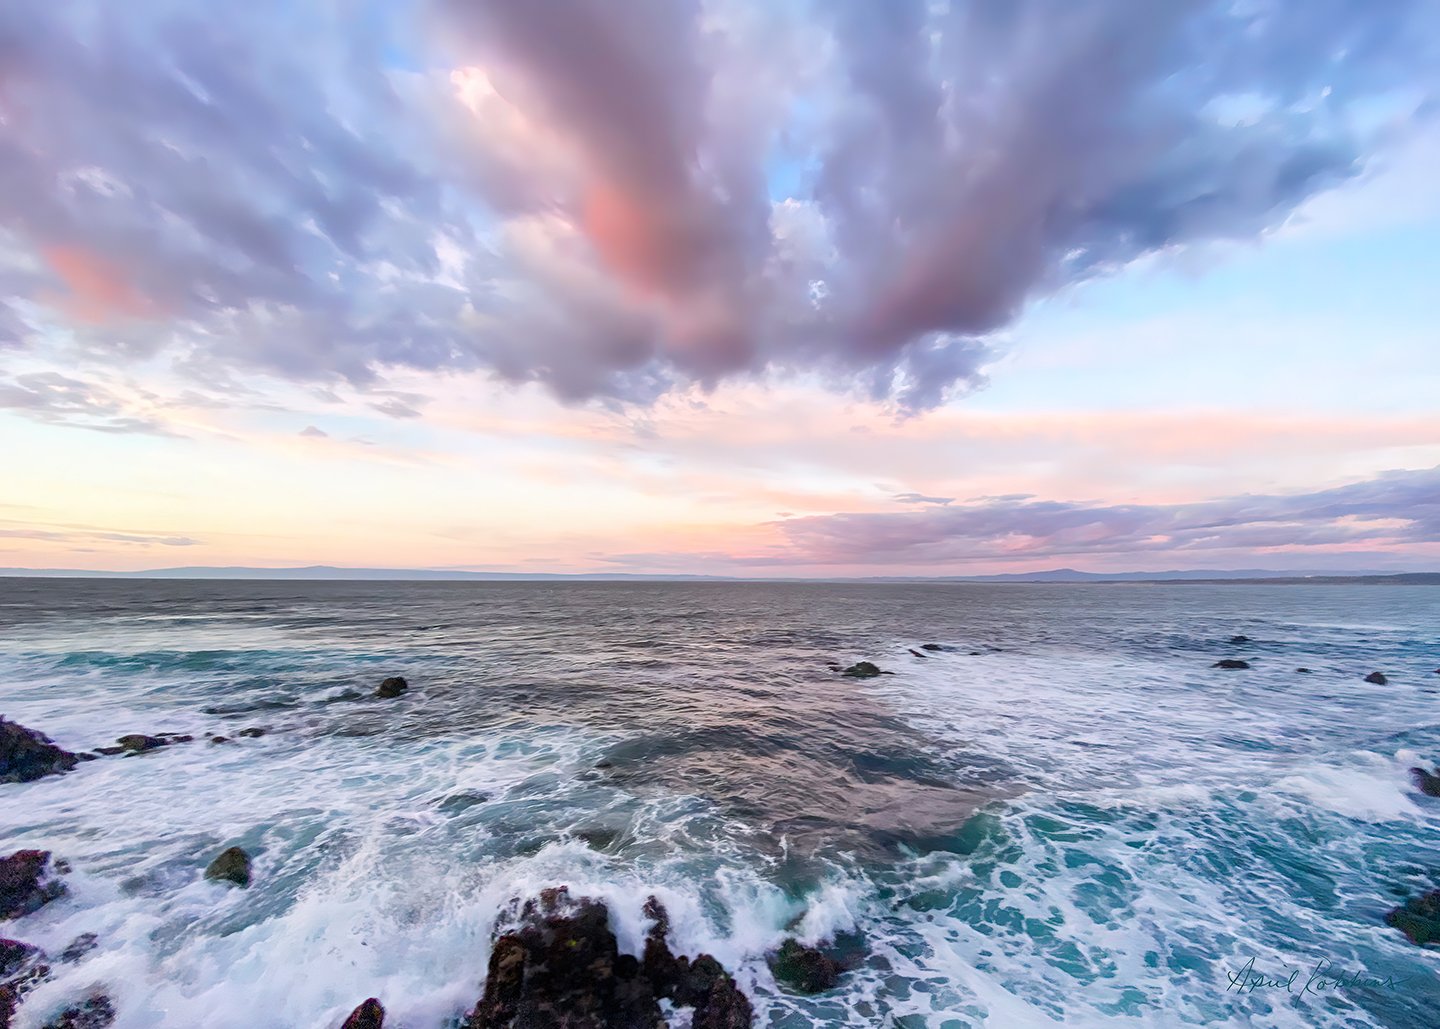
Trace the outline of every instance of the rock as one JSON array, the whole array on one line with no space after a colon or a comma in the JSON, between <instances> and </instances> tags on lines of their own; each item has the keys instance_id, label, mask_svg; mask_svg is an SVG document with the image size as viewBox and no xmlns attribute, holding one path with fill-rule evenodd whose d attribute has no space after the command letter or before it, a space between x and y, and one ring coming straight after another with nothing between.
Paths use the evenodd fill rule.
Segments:
<instances>
[{"instance_id":1,"label":"rock","mask_svg":"<svg viewBox=\"0 0 1440 1029\"><path fill-rule=\"evenodd\" d=\"M229 742L228 738L222 735L217 735L209 737L209 741L212 745L217 744L223 744Z\"/></svg>"},{"instance_id":2,"label":"rock","mask_svg":"<svg viewBox=\"0 0 1440 1029\"><path fill-rule=\"evenodd\" d=\"M695 1029L748 1029L753 1023L753 1009L714 957L676 958L665 943L669 917L653 897L644 908L655 922L647 936L643 961L619 953L606 905L596 900L570 898L565 887L542 891L539 900L527 902L519 914L519 927L498 937L492 949L484 996L465 1021L463 1029L521 1029L548 1027L571 1029L662 1029L666 1024L658 1001L665 997L678 1006L694 1008L691 1024Z\"/></svg>"},{"instance_id":3,"label":"rock","mask_svg":"<svg viewBox=\"0 0 1440 1029\"><path fill-rule=\"evenodd\" d=\"M142 734L128 734L117 739L116 744L123 751L133 753L142 753L168 745L168 741Z\"/></svg>"},{"instance_id":4,"label":"rock","mask_svg":"<svg viewBox=\"0 0 1440 1029\"><path fill-rule=\"evenodd\" d=\"M772 973L777 981L803 993L811 994L830 989L836 984L843 969L840 963L813 947L806 946L793 939L787 939L769 961Z\"/></svg>"},{"instance_id":5,"label":"rock","mask_svg":"<svg viewBox=\"0 0 1440 1029\"><path fill-rule=\"evenodd\" d=\"M1296 673L1307 674L1311 674L1312 670L1307 667L1300 667L1296 668Z\"/></svg>"},{"instance_id":6,"label":"rock","mask_svg":"<svg viewBox=\"0 0 1440 1029\"><path fill-rule=\"evenodd\" d=\"M1251 642L1251 638L1245 635L1235 635L1230 638L1228 642L1233 645L1237 645Z\"/></svg>"},{"instance_id":7,"label":"rock","mask_svg":"<svg viewBox=\"0 0 1440 1029\"><path fill-rule=\"evenodd\" d=\"M860 661L844 669L842 674L852 677L861 678L868 678L880 675L883 671L870 661Z\"/></svg>"},{"instance_id":8,"label":"rock","mask_svg":"<svg viewBox=\"0 0 1440 1029\"><path fill-rule=\"evenodd\" d=\"M1366 676L1364 679L1365 682L1378 685L1384 685L1388 684L1388 678L1382 673L1378 671L1374 671Z\"/></svg>"},{"instance_id":9,"label":"rock","mask_svg":"<svg viewBox=\"0 0 1440 1029\"><path fill-rule=\"evenodd\" d=\"M0 717L0 783L28 782L50 775L58 775L73 769L79 760L77 756L57 746L47 736Z\"/></svg>"},{"instance_id":10,"label":"rock","mask_svg":"<svg viewBox=\"0 0 1440 1029\"><path fill-rule=\"evenodd\" d=\"M918 658L928 658L929 655L920 651L910 648L909 651L910 654Z\"/></svg>"},{"instance_id":11,"label":"rock","mask_svg":"<svg viewBox=\"0 0 1440 1029\"><path fill-rule=\"evenodd\" d=\"M116 1016L111 1002L108 997L98 994L89 998L81 1004L65 1009L53 1020L45 1024L44 1029L105 1029L113 1024Z\"/></svg>"},{"instance_id":12,"label":"rock","mask_svg":"<svg viewBox=\"0 0 1440 1029\"><path fill-rule=\"evenodd\" d=\"M355 1009L344 1022L340 1029L383 1029L385 1009L376 998L368 998Z\"/></svg>"},{"instance_id":13,"label":"rock","mask_svg":"<svg viewBox=\"0 0 1440 1029\"><path fill-rule=\"evenodd\" d=\"M43 957L43 952L37 947L10 939L0 939L0 978L8 980L17 975L38 959Z\"/></svg>"},{"instance_id":14,"label":"rock","mask_svg":"<svg viewBox=\"0 0 1440 1029\"><path fill-rule=\"evenodd\" d=\"M1399 907L1391 910L1385 917L1386 923L1404 933L1412 942L1422 946L1432 943L1440 943L1440 890L1435 890L1418 897L1412 898Z\"/></svg>"},{"instance_id":15,"label":"rock","mask_svg":"<svg viewBox=\"0 0 1440 1029\"><path fill-rule=\"evenodd\" d=\"M391 699L398 697L408 690L408 682L402 677L394 676L384 679L376 691L375 696L379 698Z\"/></svg>"},{"instance_id":16,"label":"rock","mask_svg":"<svg viewBox=\"0 0 1440 1029\"><path fill-rule=\"evenodd\" d=\"M927 643L921 645L921 650L932 651L941 651L945 649L942 645L935 643Z\"/></svg>"},{"instance_id":17,"label":"rock","mask_svg":"<svg viewBox=\"0 0 1440 1029\"><path fill-rule=\"evenodd\" d=\"M1440 797L1440 774L1433 774L1422 768L1416 767L1408 769L1417 789L1427 795L1434 797Z\"/></svg>"},{"instance_id":18,"label":"rock","mask_svg":"<svg viewBox=\"0 0 1440 1029\"><path fill-rule=\"evenodd\" d=\"M219 854L206 868L204 874L207 879L230 882L241 887L248 887L251 880L251 861L249 855L240 847L232 846Z\"/></svg>"},{"instance_id":19,"label":"rock","mask_svg":"<svg viewBox=\"0 0 1440 1029\"><path fill-rule=\"evenodd\" d=\"M98 937L93 933L84 933L72 940L58 956L58 960L63 963L76 963L98 946Z\"/></svg>"},{"instance_id":20,"label":"rock","mask_svg":"<svg viewBox=\"0 0 1440 1029\"><path fill-rule=\"evenodd\" d=\"M57 880L47 880L47 869L51 856L50 851L22 850L0 860L0 919L17 918L31 913L65 893L65 885Z\"/></svg>"},{"instance_id":21,"label":"rock","mask_svg":"<svg viewBox=\"0 0 1440 1029\"><path fill-rule=\"evenodd\" d=\"M239 731L236 736L247 738L258 738L263 736L267 733L267 729L262 727L251 727Z\"/></svg>"},{"instance_id":22,"label":"rock","mask_svg":"<svg viewBox=\"0 0 1440 1029\"><path fill-rule=\"evenodd\" d=\"M1223 659L1210 666L1214 668L1229 669L1233 670L1238 669L1249 669L1251 666L1247 661L1238 659Z\"/></svg>"}]
</instances>

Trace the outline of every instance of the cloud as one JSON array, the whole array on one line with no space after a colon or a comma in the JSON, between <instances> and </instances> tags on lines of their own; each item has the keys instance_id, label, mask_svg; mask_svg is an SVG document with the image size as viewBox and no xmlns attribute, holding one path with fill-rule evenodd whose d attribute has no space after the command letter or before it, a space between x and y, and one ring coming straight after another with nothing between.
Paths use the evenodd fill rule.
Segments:
<instances>
[{"instance_id":1,"label":"cloud","mask_svg":"<svg viewBox=\"0 0 1440 1029\"><path fill-rule=\"evenodd\" d=\"M86 542L117 543L150 546L184 547L201 545L201 541L185 536L113 530L81 526L24 526L10 529L0 523L0 538L29 540L59 543Z\"/></svg>"},{"instance_id":2,"label":"cloud","mask_svg":"<svg viewBox=\"0 0 1440 1029\"><path fill-rule=\"evenodd\" d=\"M778 371L814 371L833 385L916 409L982 384L1000 332L1031 302L1155 254L1265 234L1307 200L1355 177L1378 147L1434 96L1438 9L1424 2L1075 2L772 5L734 0L432 0L404 7L228 5L201 14L178 0L58 0L0 11L0 229L26 259L0 266L0 347L70 346L123 363L165 352L198 379L255 370L313 384L373 386L394 370L485 371L508 383L538 382L563 399L645 404L680 386ZM67 330L21 333L15 303L35 327Z\"/></svg>"},{"instance_id":3,"label":"cloud","mask_svg":"<svg viewBox=\"0 0 1440 1029\"><path fill-rule=\"evenodd\" d=\"M953 502L955 498L951 497L944 497L928 496L914 492L907 492L894 495L892 499L900 503L909 504L921 504L945 506Z\"/></svg>"},{"instance_id":4,"label":"cloud","mask_svg":"<svg viewBox=\"0 0 1440 1029\"><path fill-rule=\"evenodd\" d=\"M1247 495L1183 504L1094 504L1037 500L1023 496L997 497L962 504L904 512L842 513L786 519L772 524L788 543L783 557L766 559L768 564L927 565L981 560L1161 554L1195 556L1196 552L1427 544L1440 542L1440 467L1423 470L1392 472L1351 484L1309 493Z\"/></svg>"},{"instance_id":5,"label":"cloud","mask_svg":"<svg viewBox=\"0 0 1440 1029\"><path fill-rule=\"evenodd\" d=\"M330 434L312 425L306 427L299 432L299 436L313 438L328 438Z\"/></svg>"},{"instance_id":6,"label":"cloud","mask_svg":"<svg viewBox=\"0 0 1440 1029\"><path fill-rule=\"evenodd\" d=\"M179 435L164 423L136 410L133 405L99 385L88 384L57 372L37 372L17 376L9 382L0 381L0 409L13 410L39 421L111 433L136 433L169 436Z\"/></svg>"}]
</instances>

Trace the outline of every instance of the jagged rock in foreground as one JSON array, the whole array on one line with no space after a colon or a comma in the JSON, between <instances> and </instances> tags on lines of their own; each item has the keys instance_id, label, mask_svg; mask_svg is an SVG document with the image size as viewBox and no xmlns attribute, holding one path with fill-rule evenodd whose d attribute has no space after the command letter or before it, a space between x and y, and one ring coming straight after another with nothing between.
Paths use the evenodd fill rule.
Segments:
<instances>
[{"instance_id":1,"label":"jagged rock in foreground","mask_svg":"<svg viewBox=\"0 0 1440 1029\"><path fill-rule=\"evenodd\" d=\"M693 1007L692 1029L746 1029L753 1025L753 1010L732 979L712 956L702 955L693 961L672 954L667 944L668 916L655 897L646 904L645 912L656 921L647 937L643 961L619 952L605 903L570 897L565 886L543 891L538 901L527 901L519 916L519 928L498 936L491 954L484 995L464 1024L464 1029L527 1029L534 1026L561 1029L664 1029L666 1023L658 1002L664 997L681 1007Z\"/></svg>"},{"instance_id":2,"label":"jagged rock in foreground","mask_svg":"<svg viewBox=\"0 0 1440 1029\"><path fill-rule=\"evenodd\" d=\"M383 1029L385 1012L377 998L368 998L358 1006L348 1017L340 1029Z\"/></svg>"},{"instance_id":3,"label":"jagged rock in foreground","mask_svg":"<svg viewBox=\"0 0 1440 1029\"><path fill-rule=\"evenodd\" d=\"M50 967L44 963L45 955L39 948L14 940L0 939L0 1029L10 1029L11 1020L24 995L48 978L50 974Z\"/></svg>"},{"instance_id":4,"label":"jagged rock in foreground","mask_svg":"<svg viewBox=\"0 0 1440 1029\"><path fill-rule=\"evenodd\" d=\"M49 851L22 850L0 860L0 919L13 919L32 913L48 902L64 894L65 888L63 883L48 878L51 855ZM56 871L63 870L57 862Z\"/></svg>"},{"instance_id":5,"label":"jagged rock in foreground","mask_svg":"<svg viewBox=\"0 0 1440 1029\"><path fill-rule=\"evenodd\" d=\"M220 881L227 881L242 887L248 887L251 880L251 863L249 855L240 847L232 846L219 854L205 869L205 878Z\"/></svg>"},{"instance_id":6,"label":"jagged rock in foreground","mask_svg":"<svg viewBox=\"0 0 1440 1029\"><path fill-rule=\"evenodd\" d=\"M28 782L50 775L62 774L74 768L80 759L76 755L57 746L46 736L17 723L9 721L0 716L0 783Z\"/></svg>"},{"instance_id":7,"label":"jagged rock in foreground","mask_svg":"<svg viewBox=\"0 0 1440 1029\"><path fill-rule=\"evenodd\" d=\"M1435 890L1418 897L1412 898L1400 906L1391 910L1385 917L1386 924L1403 932L1412 942L1422 946L1433 943L1440 944L1440 890Z\"/></svg>"}]
</instances>

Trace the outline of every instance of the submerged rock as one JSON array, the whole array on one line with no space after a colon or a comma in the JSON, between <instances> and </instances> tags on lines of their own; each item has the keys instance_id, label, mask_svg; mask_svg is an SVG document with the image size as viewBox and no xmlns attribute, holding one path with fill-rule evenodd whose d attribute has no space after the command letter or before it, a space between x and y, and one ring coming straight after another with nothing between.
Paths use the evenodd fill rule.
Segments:
<instances>
[{"instance_id":1,"label":"submerged rock","mask_svg":"<svg viewBox=\"0 0 1440 1029\"><path fill-rule=\"evenodd\" d=\"M1412 898L1388 913L1385 917L1386 923L1404 933L1412 942L1422 946L1432 943L1440 943L1440 890L1435 890L1418 897Z\"/></svg>"},{"instance_id":2,"label":"submerged rock","mask_svg":"<svg viewBox=\"0 0 1440 1029\"><path fill-rule=\"evenodd\" d=\"M870 661L860 661L844 669L842 674L852 677L861 678L868 678L882 675L881 669Z\"/></svg>"},{"instance_id":3,"label":"submerged rock","mask_svg":"<svg viewBox=\"0 0 1440 1029\"><path fill-rule=\"evenodd\" d=\"M1211 667L1216 668L1236 670L1237 669L1249 669L1251 666L1247 661L1239 659L1223 659L1213 664Z\"/></svg>"},{"instance_id":4,"label":"submerged rock","mask_svg":"<svg viewBox=\"0 0 1440 1029\"><path fill-rule=\"evenodd\" d=\"M28 782L50 775L58 775L73 769L80 759L76 755L57 746L45 735L14 722L9 721L0 716L0 783Z\"/></svg>"},{"instance_id":5,"label":"submerged rock","mask_svg":"<svg viewBox=\"0 0 1440 1029\"><path fill-rule=\"evenodd\" d=\"M1295 669L1297 673L1310 674L1312 670L1307 667L1299 667Z\"/></svg>"},{"instance_id":6,"label":"submerged rock","mask_svg":"<svg viewBox=\"0 0 1440 1029\"><path fill-rule=\"evenodd\" d=\"M935 643L927 643L921 645L921 649L928 651L941 651L946 649L943 645Z\"/></svg>"},{"instance_id":7,"label":"submerged rock","mask_svg":"<svg viewBox=\"0 0 1440 1029\"><path fill-rule=\"evenodd\" d=\"M376 691L375 696L380 698L391 699L398 697L408 690L408 684L405 678L398 676L385 678Z\"/></svg>"},{"instance_id":8,"label":"submerged rock","mask_svg":"<svg viewBox=\"0 0 1440 1029\"><path fill-rule=\"evenodd\" d=\"M1364 681L1371 684L1384 685L1388 684L1388 679L1382 672L1375 671L1365 676Z\"/></svg>"},{"instance_id":9,"label":"submerged rock","mask_svg":"<svg viewBox=\"0 0 1440 1029\"><path fill-rule=\"evenodd\" d=\"M910 654L918 658L928 658L929 655L920 651L910 648L909 651Z\"/></svg>"},{"instance_id":10,"label":"submerged rock","mask_svg":"<svg viewBox=\"0 0 1440 1029\"><path fill-rule=\"evenodd\" d=\"M644 910L656 921L646 938L643 962L619 952L604 902L570 898L565 887L543 891L538 901L527 902L519 915L519 928L497 937L491 954L484 995L464 1024L464 1029L526 1029L533 1026L572 1029L662 1029L666 1024L658 1002L663 997L682 1007L693 1007L693 1029L746 1029L753 1024L753 1009L714 957L674 957L665 941L669 919L660 903L652 897Z\"/></svg>"},{"instance_id":11,"label":"submerged rock","mask_svg":"<svg viewBox=\"0 0 1440 1029\"><path fill-rule=\"evenodd\" d=\"M1237 645L1251 642L1251 638L1245 635L1235 635L1230 638L1228 642L1233 645Z\"/></svg>"},{"instance_id":12,"label":"submerged rock","mask_svg":"<svg viewBox=\"0 0 1440 1029\"><path fill-rule=\"evenodd\" d=\"M102 994L92 996L80 1004L66 1009L50 1022L46 1023L43 1029L105 1029L113 1024L116 1015L110 999Z\"/></svg>"},{"instance_id":13,"label":"submerged rock","mask_svg":"<svg viewBox=\"0 0 1440 1029\"><path fill-rule=\"evenodd\" d=\"M358 1006L348 1017L342 1025L340 1029L383 1029L385 1011L377 998L368 998Z\"/></svg>"},{"instance_id":14,"label":"submerged rock","mask_svg":"<svg viewBox=\"0 0 1440 1029\"><path fill-rule=\"evenodd\" d=\"M816 948L804 945L793 939L787 939L769 961L772 973L777 981L802 993L817 993L831 988L836 984L843 969L839 963Z\"/></svg>"},{"instance_id":15,"label":"submerged rock","mask_svg":"<svg viewBox=\"0 0 1440 1029\"><path fill-rule=\"evenodd\" d=\"M247 852L237 846L232 846L219 854L205 869L204 875L207 879L230 882L242 887L248 887L251 880L251 860Z\"/></svg>"},{"instance_id":16,"label":"submerged rock","mask_svg":"<svg viewBox=\"0 0 1440 1029\"><path fill-rule=\"evenodd\" d=\"M1434 774L1420 767L1413 767L1409 771L1417 789L1427 795L1434 797L1440 797L1440 774Z\"/></svg>"},{"instance_id":17,"label":"submerged rock","mask_svg":"<svg viewBox=\"0 0 1440 1029\"><path fill-rule=\"evenodd\" d=\"M169 741L142 734L128 734L117 739L116 744L123 751L133 753L140 753L166 746Z\"/></svg>"},{"instance_id":18,"label":"submerged rock","mask_svg":"<svg viewBox=\"0 0 1440 1029\"><path fill-rule=\"evenodd\" d=\"M51 856L50 851L22 850L0 860L0 919L13 919L29 914L65 893L65 885L57 880L49 879L47 874Z\"/></svg>"},{"instance_id":19,"label":"submerged rock","mask_svg":"<svg viewBox=\"0 0 1440 1029\"><path fill-rule=\"evenodd\" d=\"M266 735L268 730L263 727L251 727L239 731L236 736L247 738L258 738Z\"/></svg>"},{"instance_id":20,"label":"submerged rock","mask_svg":"<svg viewBox=\"0 0 1440 1029\"><path fill-rule=\"evenodd\" d=\"M70 942L58 956L58 960L63 963L74 963L79 961L98 946L98 937L93 933L83 933Z\"/></svg>"}]
</instances>

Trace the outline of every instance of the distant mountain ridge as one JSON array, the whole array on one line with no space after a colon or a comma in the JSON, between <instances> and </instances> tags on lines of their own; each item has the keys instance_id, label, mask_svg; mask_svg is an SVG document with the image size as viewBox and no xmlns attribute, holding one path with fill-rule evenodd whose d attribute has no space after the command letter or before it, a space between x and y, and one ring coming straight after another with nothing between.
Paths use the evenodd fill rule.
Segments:
<instances>
[{"instance_id":1,"label":"distant mountain ridge","mask_svg":"<svg viewBox=\"0 0 1440 1029\"><path fill-rule=\"evenodd\" d=\"M919 582L944 583L1203 583L1244 582L1277 584L1294 583L1354 583L1440 585L1440 572L1397 573L1373 571L1342 572L1328 571L1299 572L1258 569L1103 573L1064 568L1044 571L967 576L885 576L813 578L724 576L692 574L648 574L615 572L563 573L495 572L447 569L352 568L317 565L300 567L268 568L241 566L189 566L130 571L0 568L0 577L70 577L87 578L347 581L607 581L630 582L799 582L814 581L888 583Z\"/></svg>"}]
</instances>

